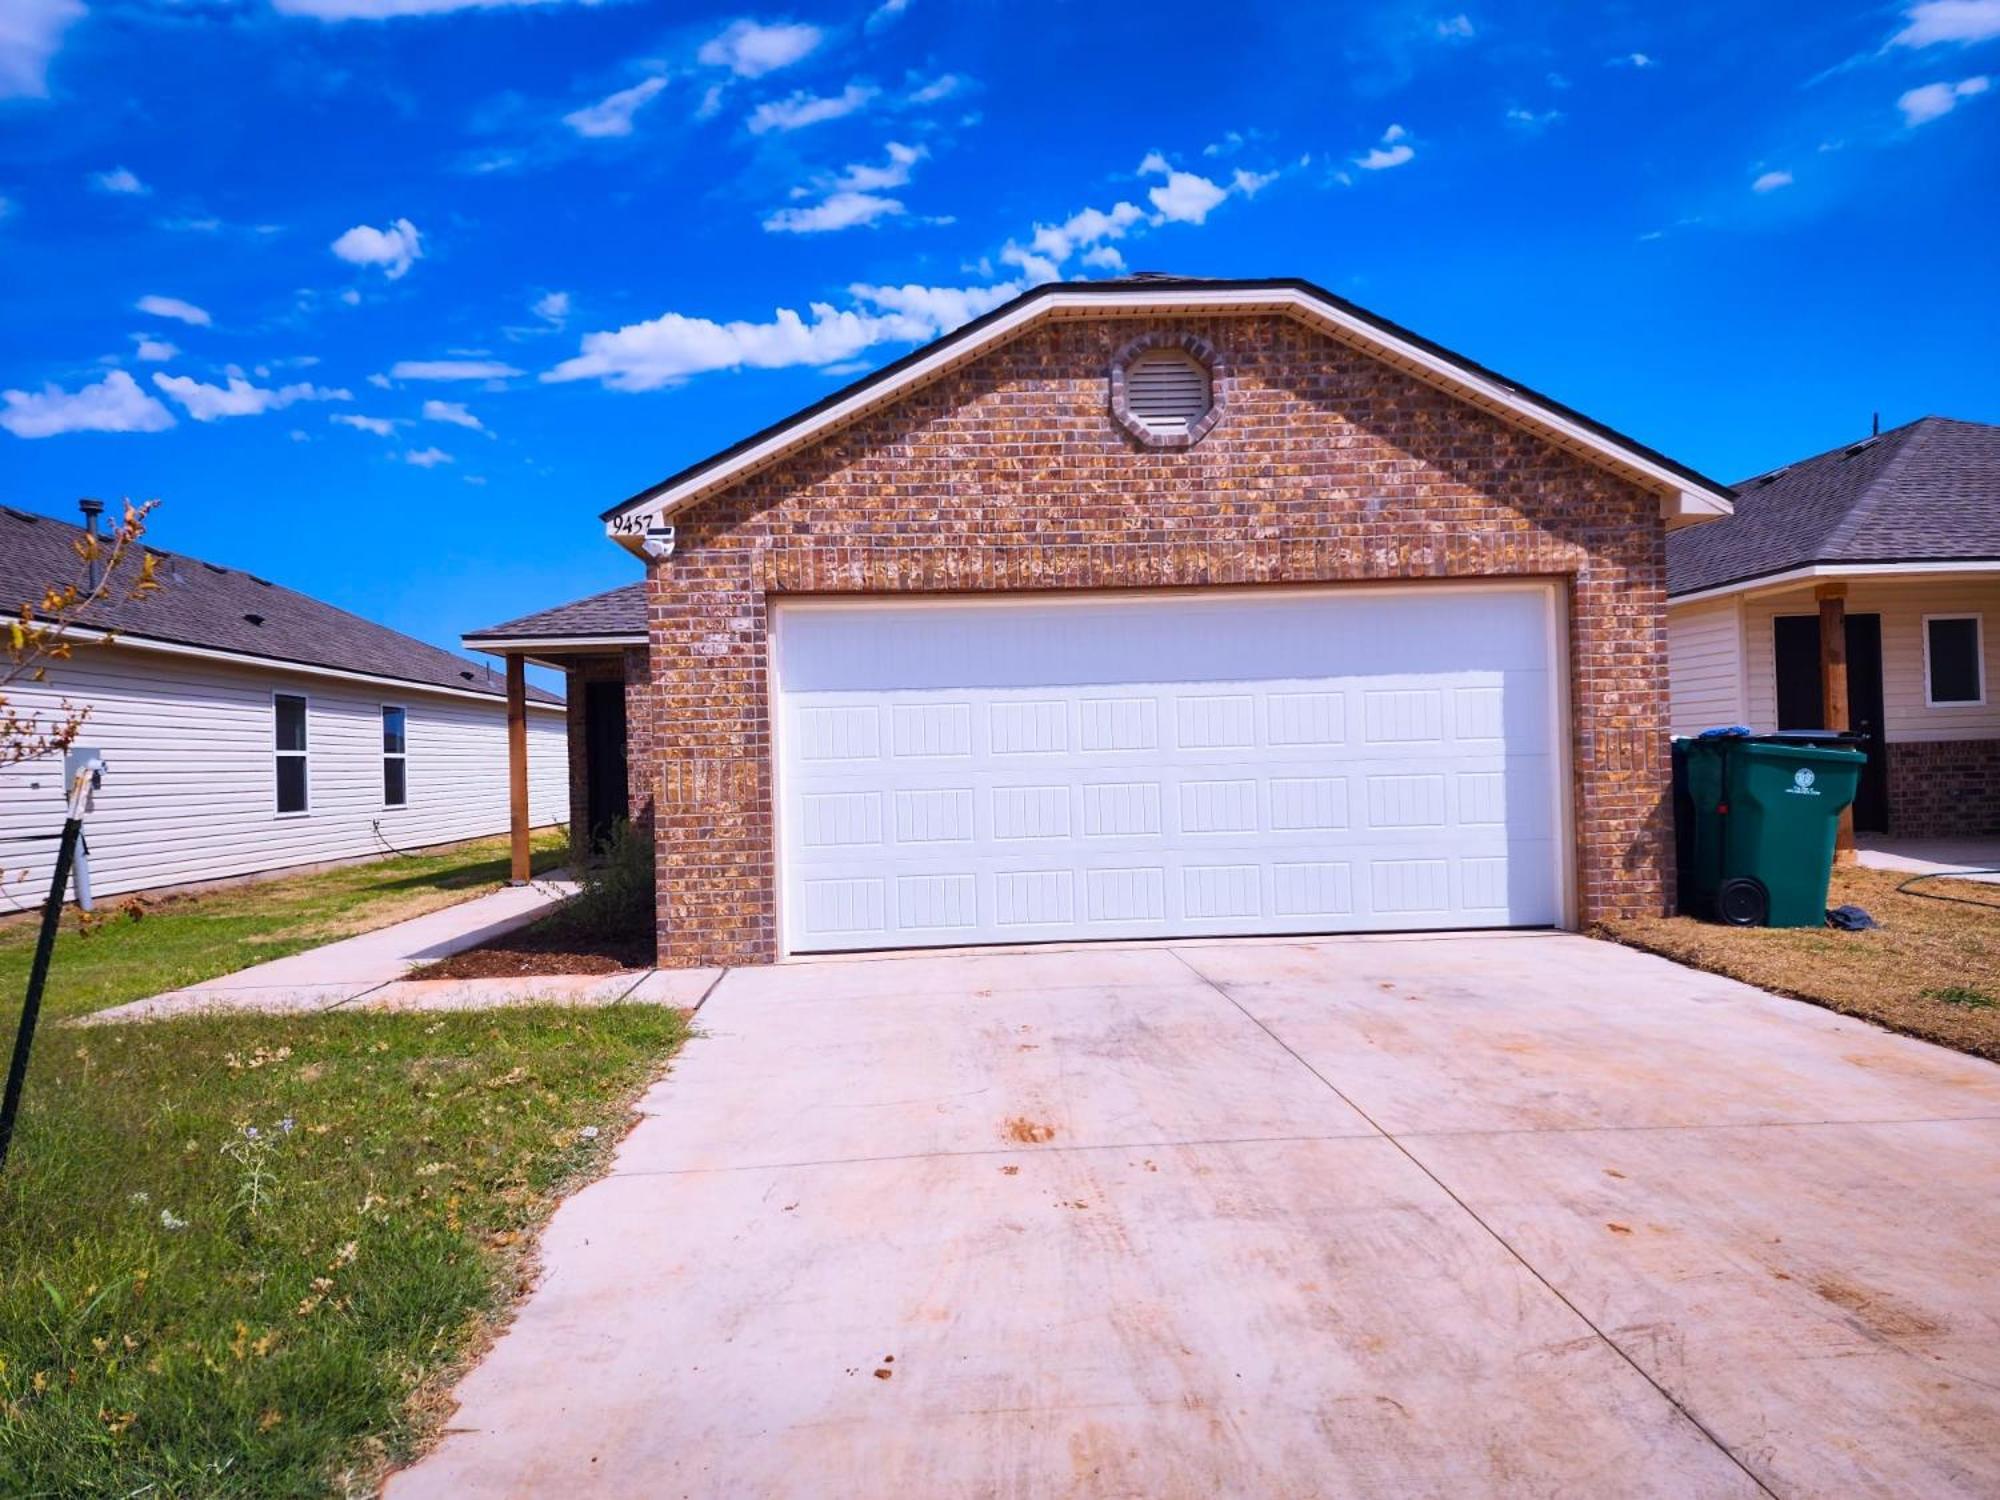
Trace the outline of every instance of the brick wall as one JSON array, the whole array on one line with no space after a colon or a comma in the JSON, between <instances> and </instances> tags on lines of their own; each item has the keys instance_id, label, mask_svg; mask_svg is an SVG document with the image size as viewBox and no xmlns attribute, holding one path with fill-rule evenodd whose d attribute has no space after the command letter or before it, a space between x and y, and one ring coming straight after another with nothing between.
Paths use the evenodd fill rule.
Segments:
<instances>
[{"instance_id":1,"label":"brick wall","mask_svg":"<svg viewBox=\"0 0 2000 1500\"><path fill-rule=\"evenodd\" d=\"M655 761L662 963L767 963L777 951L767 636L774 595L1253 585L1481 576L1551 576L1568 584L1581 919L1664 911L1667 764L1662 525L1654 495L1281 316L1158 319L1104 316L1049 322L803 452L681 512L677 555L649 572L651 745ZM1224 417L1200 444L1180 452L1143 448L1108 413L1108 371L1117 350L1152 331L1194 334L1221 356Z\"/></svg>"},{"instance_id":2,"label":"brick wall","mask_svg":"<svg viewBox=\"0 0 2000 1500\"><path fill-rule=\"evenodd\" d=\"M627 682L627 760L634 778L650 756L650 738L635 746L634 740L643 734L640 715L633 702L634 692L646 692L645 648L632 648L621 654L571 657L565 667L565 685L569 787L569 858L574 862L588 858L589 733L586 709L587 685L594 682L621 681ZM634 820L638 815L635 778L632 797Z\"/></svg>"},{"instance_id":3,"label":"brick wall","mask_svg":"<svg viewBox=\"0 0 2000 1500\"><path fill-rule=\"evenodd\" d=\"M1892 742L1887 745L1890 833L1897 837L1958 838L2000 835L2000 739L1933 742Z\"/></svg>"}]
</instances>

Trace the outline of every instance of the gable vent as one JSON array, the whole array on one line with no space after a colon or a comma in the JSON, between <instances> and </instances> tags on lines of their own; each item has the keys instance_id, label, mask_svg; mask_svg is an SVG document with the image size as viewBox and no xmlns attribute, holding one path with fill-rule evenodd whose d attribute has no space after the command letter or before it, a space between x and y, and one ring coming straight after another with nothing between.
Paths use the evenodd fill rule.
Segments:
<instances>
[{"instance_id":1,"label":"gable vent","mask_svg":"<svg viewBox=\"0 0 2000 1500\"><path fill-rule=\"evenodd\" d=\"M1143 353L1131 361L1126 371L1126 406L1132 418L1149 432L1163 435L1185 434L1211 410L1212 398L1209 372L1189 354L1175 349L1159 349Z\"/></svg>"}]
</instances>

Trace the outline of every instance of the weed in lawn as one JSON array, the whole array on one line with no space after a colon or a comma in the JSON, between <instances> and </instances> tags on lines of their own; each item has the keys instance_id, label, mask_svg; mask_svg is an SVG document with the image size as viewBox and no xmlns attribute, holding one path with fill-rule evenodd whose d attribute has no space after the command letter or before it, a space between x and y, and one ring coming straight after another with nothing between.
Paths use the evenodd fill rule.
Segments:
<instances>
[{"instance_id":1,"label":"weed in lawn","mask_svg":"<svg viewBox=\"0 0 2000 1500\"><path fill-rule=\"evenodd\" d=\"M155 1496L280 1497L370 1492L382 1465L408 1454L464 1355L523 1282L522 1247L559 1192L599 1170L635 1096L686 1034L681 1014L652 1006L583 1011L543 1008L443 1015L224 1016L65 1033L38 1055L11 1164L0 1182L0 1495L40 1497Z\"/></svg>"},{"instance_id":2,"label":"weed in lawn","mask_svg":"<svg viewBox=\"0 0 2000 1500\"><path fill-rule=\"evenodd\" d=\"M1971 1009L1989 1009L2000 1008L2000 1000L1981 990L1961 984L1927 989L1923 991L1925 997L1946 1004Z\"/></svg>"}]
</instances>

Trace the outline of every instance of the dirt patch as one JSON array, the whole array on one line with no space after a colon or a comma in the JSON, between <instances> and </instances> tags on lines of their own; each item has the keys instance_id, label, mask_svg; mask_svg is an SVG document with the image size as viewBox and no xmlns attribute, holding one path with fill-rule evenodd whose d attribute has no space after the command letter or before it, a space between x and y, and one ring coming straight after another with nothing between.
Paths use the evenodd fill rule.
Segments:
<instances>
[{"instance_id":1,"label":"dirt patch","mask_svg":"<svg viewBox=\"0 0 2000 1500\"><path fill-rule=\"evenodd\" d=\"M516 932L420 968L406 977L417 980L495 978L559 975L599 975L653 967L657 959L651 934L620 934L608 937L580 932L558 919L546 918Z\"/></svg>"},{"instance_id":2,"label":"dirt patch","mask_svg":"<svg viewBox=\"0 0 2000 1500\"><path fill-rule=\"evenodd\" d=\"M1941 1323L1886 1293L1858 1285L1841 1277L1829 1275L1816 1279L1812 1284L1813 1291L1823 1299L1847 1311L1872 1331L1888 1340L1935 1338L1946 1331Z\"/></svg>"},{"instance_id":3,"label":"dirt patch","mask_svg":"<svg viewBox=\"0 0 2000 1500\"><path fill-rule=\"evenodd\" d=\"M1860 905L1882 925L1875 930L1733 928L1688 917L1649 918L1603 924L1602 936L1968 1053L2000 1061L2000 887L1964 881L1929 881L1906 893L1897 889L1907 874L1852 867L1835 870L1828 905Z\"/></svg>"},{"instance_id":4,"label":"dirt patch","mask_svg":"<svg viewBox=\"0 0 2000 1500\"><path fill-rule=\"evenodd\" d=\"M1056 1133L1053 1125L1017 1116L1006 1121L1003 1128L1005 1136L1012 1141L1023 1144L1041 1144L1053 1139Z\"/></svg>"}]
</instances>

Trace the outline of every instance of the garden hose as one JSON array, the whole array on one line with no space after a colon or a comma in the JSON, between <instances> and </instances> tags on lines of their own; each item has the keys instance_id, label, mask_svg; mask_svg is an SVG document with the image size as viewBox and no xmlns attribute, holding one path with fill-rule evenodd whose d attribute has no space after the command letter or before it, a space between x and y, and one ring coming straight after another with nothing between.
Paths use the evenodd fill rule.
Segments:
<instances>
[{"instance_id":1,"label":"garden hose","mask_svg":"<svg viewBox=\"0 0 2000 1500\"><path fill-rule=\"evenodd\" d=\"M1907 878L1896 887L1896 893L1909 893L1923 898L2000 909L2000 900L1986 900L1969 897L1910 890L1914 886L1923 882L1944 879L1960 879L1965 877L1983 875L2000 875L2000 868L1976 868L1922 873Z\"/></svg>"}]
</instances>

